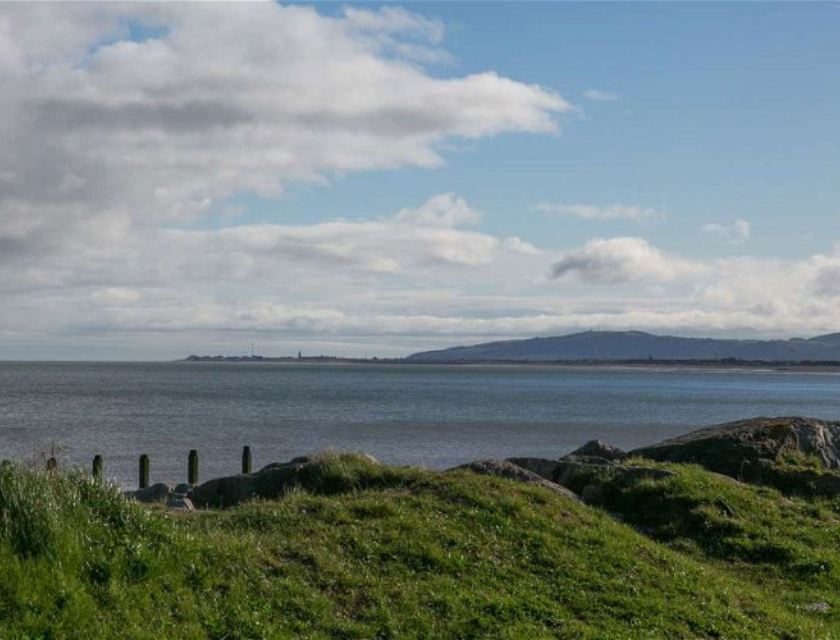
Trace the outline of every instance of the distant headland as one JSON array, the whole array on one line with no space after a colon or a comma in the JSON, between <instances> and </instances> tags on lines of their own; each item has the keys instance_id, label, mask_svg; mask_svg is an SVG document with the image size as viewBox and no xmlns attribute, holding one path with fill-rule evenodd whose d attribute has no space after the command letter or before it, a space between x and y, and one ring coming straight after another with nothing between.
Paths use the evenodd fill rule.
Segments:
<instances>
[{"instance_id":1,"label":"distant headland","mask_svg":"<svg viewBox=\"0 0 840 640\"><path fill-rule=\"evenodd\" d=\"M712 365L735 366L797 365L834 367L840 365L840 332L809 338L795 338L786 340L724 339L661 336L639 331L586 331L562 336L500 341L414 353L404 358L346 358L326 355L310 356L266 356L253 354L234 356L210 355L190 355L184 360L194 362L265 362L413 364L524 364L659 365Z\"/></svg>"}]
</instances>

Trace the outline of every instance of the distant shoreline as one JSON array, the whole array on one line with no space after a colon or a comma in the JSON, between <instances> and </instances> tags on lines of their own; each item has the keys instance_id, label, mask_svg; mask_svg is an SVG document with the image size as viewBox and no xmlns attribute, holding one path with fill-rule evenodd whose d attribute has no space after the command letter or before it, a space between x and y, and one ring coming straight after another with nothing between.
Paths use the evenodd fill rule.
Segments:
<instances>
[{"instance_id":1,"label":"distant shoreline","mask_svg":"<svg viewBox=\"0 0 840 640\"><path fill-rule=\"evenodd\" d=\"M732 359L715 360L641 359L613 360L413 360L406 358L349 358L326 356L302 357L238 356L202 356L192 355L175 362L248 363L312 364L341 365L353 364L381 366L403 365L407 366L502 367L536 367L582 369L628 369L651 370L752 371L806 373L824 372L829 373L840 373L840 361L752 361Z\"/></svg>"}]
</instances>

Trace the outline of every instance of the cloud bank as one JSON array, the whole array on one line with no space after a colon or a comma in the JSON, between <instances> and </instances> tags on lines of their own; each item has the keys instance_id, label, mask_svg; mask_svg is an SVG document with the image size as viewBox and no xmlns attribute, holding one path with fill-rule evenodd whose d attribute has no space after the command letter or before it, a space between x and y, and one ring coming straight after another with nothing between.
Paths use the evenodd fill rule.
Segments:
<instances>
[{"instance_id":1,"label":"cloud bank","mask_svg":"<svg viewBox=\"0 0 840 640\"><path fill-rule=\"evenodd\" d=\"M446 26L438 20L390 6L377 10L349 8L330 16L310 7L257 3L2 3L0 17L0 357L91 357L177 357L189 351L231 351L256 339L276 353L295 353L303 346L346 355L401 355L413 350L486 339L550 334L595 326L701 333L808 334L833 329L840 286L840 250L796 261L751 258L701 259L675 255L640 237L607 237L555 248L537 239L487 231L484 224L494 211L479 211L456 192L432 192L384 211L373 205L363 218L322 217L294 224L283 220L283 198L292 185L308 184L320 189L361 172L386 172L442 166L453 143L481 140L508 133L553 134L573 109L556 91L486 71L459 75L444 48ZM553 215L605 222L664 220L664 212L636 205L548 204L538 207ZM233 206L256 196L276 203L277 219L236 218ZM750 238L749 224L738 220L733 226L711 225L704 230L734 244ZM591 92L589 100L611 99Z\"/></svg>"}]
</instances>

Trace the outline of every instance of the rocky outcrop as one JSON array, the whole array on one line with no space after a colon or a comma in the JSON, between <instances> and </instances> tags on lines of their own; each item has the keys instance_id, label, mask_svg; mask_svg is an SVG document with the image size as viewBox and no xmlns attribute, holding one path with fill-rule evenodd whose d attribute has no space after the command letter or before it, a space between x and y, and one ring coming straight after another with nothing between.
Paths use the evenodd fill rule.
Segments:
<instances>
[{"instance_id":1,"label":"rocky outcrop","mask_svg":"<svg viewBox=\"0 0 840 640\"><path fill-rule=\"evenodd\" d=\"M559 460L527 457L508 458L506 461L548 480L554 483Z\"/></svg>"},{"instance_id":2,"label":"rocky outcrop","mask_svg":"<svg viewBox=\"0 0 840 640\"><path fill-rule=\"evenodd\" d=\"M586 504L600 505L603 498L600 485L617 478L624 482L634 482L644 479L660 480L675 475L672 471L650 467L622 465L599 457L571 456L556 461L536 458L512 458L508 461L563 487L580 496Z\"/></svg>"},{"instance_id":3,"label":"rocky outcrop","mask_svg":"<svg viewBox=\"0 0 840 640\"><path fill-rule=\"evenodd\" d=\"M479 474L501 477L543 487L555 493L580 502L580 498L573 492L539 475L506 460L483 460L461 465L448 471L466 469Z\"/></svg>"},{"instance_id":4,"label":"rocky outcrop","mask_svg":"<svg viewBox=\"0 0 840 640\"><path fill-rule=\"evenodd\" d=\"M628 457L628 453L609 443L599 440L590 440L582 446L566 456L563 459L593 458L598 458L609 461L617 461L622 460Z\"/></svg>"},{"instance_id":5,"label":"rocky outcrop","mask_svg":"<svg viewBox=\"0 0 840 640\"><path fill-rule=\"evenodd\" d=\"M251 474L242 474L214 479L193 488L190 497L195 507L230 507L255 498L266 499L276 499L296 488L301 488L324 494L337 493L353 489L351 478L338 475L332 475L326 471L332 461L370 469L371 467L383 469L375 458L365 453L351 453L349 454L326 454L310 457L299 457L285 463L273 463Z\"/></svg>"},{"instance_id":6,"label":"rocky outcrop","mask_svg":"<svg viewBox=\"0 0 840 640\"><path fill-rule=\"evenodd\" d=\"M166 483L160 482L143 489L125 492L126 497L132 498L139 502L151 504L160 503L167 503L172 495L172 486Z\"/></svg>"},{"instance_id":7,"label":"rocky outcrop","mask_svg":"<svg viewBox=\"0 0 840 640\"><path fill-rule=\"evenodd\" d=\"M239 474L210 480L194 488L192 494L192 502L197 507L229 507L256 498L270 499L280 497L299 484L298 477L305 466L312 464L310 458L298 458L286 463L273 463L252 474Z\"/></svg>"},{"instance_id":8,"label":"rocky outcrop","mask_svg":"<svg viewBox=\"0 0 840 640\"><path fill-rule=\"evenodd\" d=\"M631 454L658 461L681 463L697 463L708 469L733 477L748 480L780 462L815 462L825 469L840 469L840 423L796 417L781 418L757 418L724 424L699 430L653 445L633 450Z\"/></svg>"},{"instance_id":9,"label":"rocky outcrop","mask_svg":"<svg viewBox=\"0 0 840 640\"><path fill-rule=\"evenodd\" d=\"M582 493L587 485L591 484L595 480L601 481L618 477L624 482L635 482L646 479L655 480L661 480L675 475L673 471L643 466L628 466L616 464L591 464L567 460L561 460L558 465L555 477L555 482L574 491Z\"/></svg>"}]
</instances>

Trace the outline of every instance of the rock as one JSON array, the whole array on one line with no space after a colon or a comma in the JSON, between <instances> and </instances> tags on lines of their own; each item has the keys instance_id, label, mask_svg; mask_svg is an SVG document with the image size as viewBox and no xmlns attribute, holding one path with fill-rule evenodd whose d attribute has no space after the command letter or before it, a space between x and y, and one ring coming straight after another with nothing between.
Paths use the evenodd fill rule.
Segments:
<instances>
[{"instance_id":1,"label":"rock","mask_svg":"<svg viewBox=\"0 0 840 640\"><path fill-rule=\"evenodd\" d=\"M576 492L582 493L586 486L594 482L599 483L609 479L617 477L626 482L634 482L644 479L660 480L676 475L672 471L650 467L638 466L625 466L612 463L606 464L593 464L571 460L560 460L556 468L554 482Z\"/></svg>"},{"instance_id":2,"label":"rock","mask_svg":"<svg viewBox=\"0 0 840 640\"><path fill-rule=\"evenodd\" d=\"M623 460L629 456L626 452L611 444L598 440L590 440L579 448L566 456L562 459L573 458L598 458L609 461L616 461Z\"/></svg>"},{"instance_id":3,"label":"rock","mask_svg":"<svg viewBox=\"0 0 840 640\"><path fill-rule=\"evenodd\" d=\"M175 488L171 491L175 494L189 495L192 492L194 485L186 483L182 483L174 487Z\"/></svg>"},{"instance_id":4,"label":"rock","mask_svg":"<svg viewBox=\"0 0 840 640\"><path fill-rule=\"evenodd\" d=\"M147 488L125 493L127 496L144 503L166 503L170 498L172 491L172 486L166 483L161 482L152 485Z\"/></svg>"},{"instance_id":5,"label":"rock","mask_svg":"<svg viewBox=\"0 0 840 640\"><path fill-rule=\"evenodd\" d=\"M331 454L326 456L298 457L289 462L269 464L258 471L250 474L242 474L214 479L192 488L190 497L196 507L229 507L254 498L267 499L275 499L281 497L293 489L299 487L311 489L321 492L336 492L341 490L340 480L337 486L327 486L328 481L319 473L319 469L324 467ZM363 464L378 465L376 459L364 453L352 454L334 454L338 457L346 457Z\"/></svg>"},{"instance_id":6,"label":"rock","mask_svg":"<svg viewBox=\"0 0 840 640\"><path fill-rule=\"evenodd\" d=\"M507 461L530 472L540 476L545 479L553 482L555 477L555 472L559 463L557 460L553 460L537 458L518 458L508 458Z\"/></svg>"},{"instance_id":7,"label":"rock","mask_svg":"<svg viewBox=\"0 0 840 640\"><path fill-rule=\"evenodd\" d=\"M186 496L178 494L174 494L166 503L167 508L177 511L192 511L196 509L192 501Z\"/></svg>"},{"instance_id":8,"label":"rock","mask_svg":"<svg viewBox=\"0 0 840 640\"><path fill-rule=\"evenodd\" d=\"M507 460L547 480L568 489L582 497L587 504L595 503L594 486L608 478L618 476L627 481L637 481L643 479L659 480L676 475L672 471L650 467L621 465L601 458L575 457L571 456L557 461L534 458L511 458ZM593 503L582 495L588 485L594 485L590 491Z\"/></svg>"},{"instance_id":9,"label":"rock","mask_svg":"<svg viewBox=\"0 0 840 640\"><path fill-rule=\"evenodd\" d=\"M813 612L824 612L830 610L830 605L826 602L814 602L816 603L811 603L805 606L805 610Z\"/></svg>"},{"instance_id":10,"label":"rock","mask_svg":"<svg viewBox=\"0 0 840 640\"><path fill-rule=\"evenodd\" d=\"M192 499L196 507L229 507L254 498L261 498L268 499L280 497L295 485L296 474L306 463L295 463L291 462L283 464L272 464L252 474L239 474L210 480L194 488L192 495Z\"/></svg>"},{"instance_id":11,"label":"rock","mask_svg":"<svg viewBox=\"0 0 840 640\"><path fill-rule=\"evenodd\" d=\"M659 461L700 464L708 469L736 478L752 481L784 458L807 457L817 461L825 469L840 469L840 423L796 417L781 418L757 418L720 425L703 429L650 446L632 450L631 454Z\"/></svg>"},{"instance_id":12,"label":"rock","mask_svg":"<svg viewBox=\"0 0 840 640\"><path fill-rule=\"evenodd\" d=\"M501 477L543 487L555 493L580 502L580 498L575 494L567 489L511 462L506 460L482 460L458 466L449 471L466 469L479 474Z\"/></svg>"}]
</instances>

